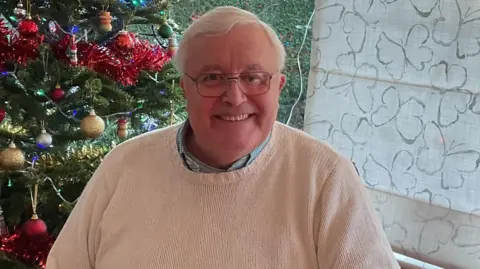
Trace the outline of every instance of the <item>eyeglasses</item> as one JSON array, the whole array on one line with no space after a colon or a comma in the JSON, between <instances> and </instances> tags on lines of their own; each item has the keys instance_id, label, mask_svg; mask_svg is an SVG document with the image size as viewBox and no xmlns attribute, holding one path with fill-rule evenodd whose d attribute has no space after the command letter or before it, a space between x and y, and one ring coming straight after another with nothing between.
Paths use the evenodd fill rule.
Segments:
<instances>
[{"instance_id":1,"label":"eyeglasses","mask_svg":"<svg viewBox=\"0 0 480 269\"><path fill-rule=\"evenodd\" d=\"M204 97L221 97L230 87L230 80L236 80L240 89L245 95L250 96L261 95L267 93L270 87L270 83L274 73L273 74L265 72L247 72L245 73L240 73L238 76L232 77L233 74L209 73L203 73L194 78L185 73L183 73L195 83L199 94Z\"/></svg>"}]
</instances>

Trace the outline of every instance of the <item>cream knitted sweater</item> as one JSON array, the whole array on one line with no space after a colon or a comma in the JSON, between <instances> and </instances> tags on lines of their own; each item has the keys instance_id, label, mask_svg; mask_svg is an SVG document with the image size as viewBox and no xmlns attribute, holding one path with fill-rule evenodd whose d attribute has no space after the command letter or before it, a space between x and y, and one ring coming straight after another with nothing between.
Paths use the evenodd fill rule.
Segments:
<instances>
[{"instance_id":1,"label":"cream knitted sweater","mask_svg":"<svg viewBox=\"0 0 480 269\"><path fill-rule=\"evenodd\" d=\"M194 173L183 166L175 144L177 126L146 134L119 145L106 157L88 184L58 238L48 258L47 269L295 269L383 269L398 268L389 244L364 190L362 183L350 161L340 156L328 146L301 132L276 122L273 130L271 140L252 164L236 171L213 174Z\"/></svg>"}]
</instances>

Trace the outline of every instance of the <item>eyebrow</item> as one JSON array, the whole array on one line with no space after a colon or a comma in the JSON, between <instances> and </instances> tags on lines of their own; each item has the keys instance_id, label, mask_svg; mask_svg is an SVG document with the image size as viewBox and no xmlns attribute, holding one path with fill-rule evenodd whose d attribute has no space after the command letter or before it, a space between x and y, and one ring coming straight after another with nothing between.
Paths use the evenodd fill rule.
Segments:
<instances>
[{"instance_id":1,"label":"eyebrow","mask_svg":"<svg viewBox=\"0 0 480 269\"><path fill-rule=\"evenodd\" d=\"M250 64L249 66L248 64L246 70L251 71L261 71L265 69L263 68L262 67L262 66L258 64Z\"/></svg>"},{"instance_id":2,"label":"eyebrow","mask_svg":"<svg viewBox=\"0 0 480 269\"><path fill-rule=\"evenodd\" d=\"M214 64L215 65L206 65L201 68L200 73L202 73L214 71L221 71L223 70L222 66ZM265 69L259 64L250 64L246 66L246 71L262 71Z\"/></svg>"},{"instance_id":3,"label":"eyebrow","mask_svg":"<svg viewBox=\"0 0 480 269\"><path fill-rule=\"evenodd\" d=\"M222 69L223 68L219 65L205 65L205 67L204 65L200 71L200 73L202 73L212 71L221 71Z\"/></svg>"}]
</instances>

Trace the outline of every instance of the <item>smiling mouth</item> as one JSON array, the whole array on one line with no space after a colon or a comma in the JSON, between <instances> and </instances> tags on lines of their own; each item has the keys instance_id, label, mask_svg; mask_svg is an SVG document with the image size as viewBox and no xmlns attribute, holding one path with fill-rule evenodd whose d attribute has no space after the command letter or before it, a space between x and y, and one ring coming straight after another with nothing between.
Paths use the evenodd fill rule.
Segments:
<instances>
[{"instance_id":1,"label":"smiling mouth","mask_svg":"<svg viewBox=\"0 0 480 269\"><path fill-rule=\"evenodd\" d=\"M243 121L249 119L254 114L242 114L240 115L230 115L226 116L218 115L214 117L216 118L225 121L234 122Z\"/></svg>"}]
</instances>

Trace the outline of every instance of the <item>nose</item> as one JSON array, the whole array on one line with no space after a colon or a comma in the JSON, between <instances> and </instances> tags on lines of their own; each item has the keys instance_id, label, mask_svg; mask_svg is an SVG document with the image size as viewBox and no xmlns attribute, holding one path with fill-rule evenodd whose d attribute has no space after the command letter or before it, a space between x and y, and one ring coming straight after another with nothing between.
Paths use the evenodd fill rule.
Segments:
<instances>
[{"instance_id":1,"label":"nose","mask_svg":"<svg viewBox=\"0 0 480 269\"><path fill-rule=\"evenodd\" d=\"M238 106L247 101L247 97L246 96L239 87L238 82L237 80L231 80L229 84L229 88L226 91L222 97L222 101L233 107L234 107Z\"/></svg>"}]
</instances>

